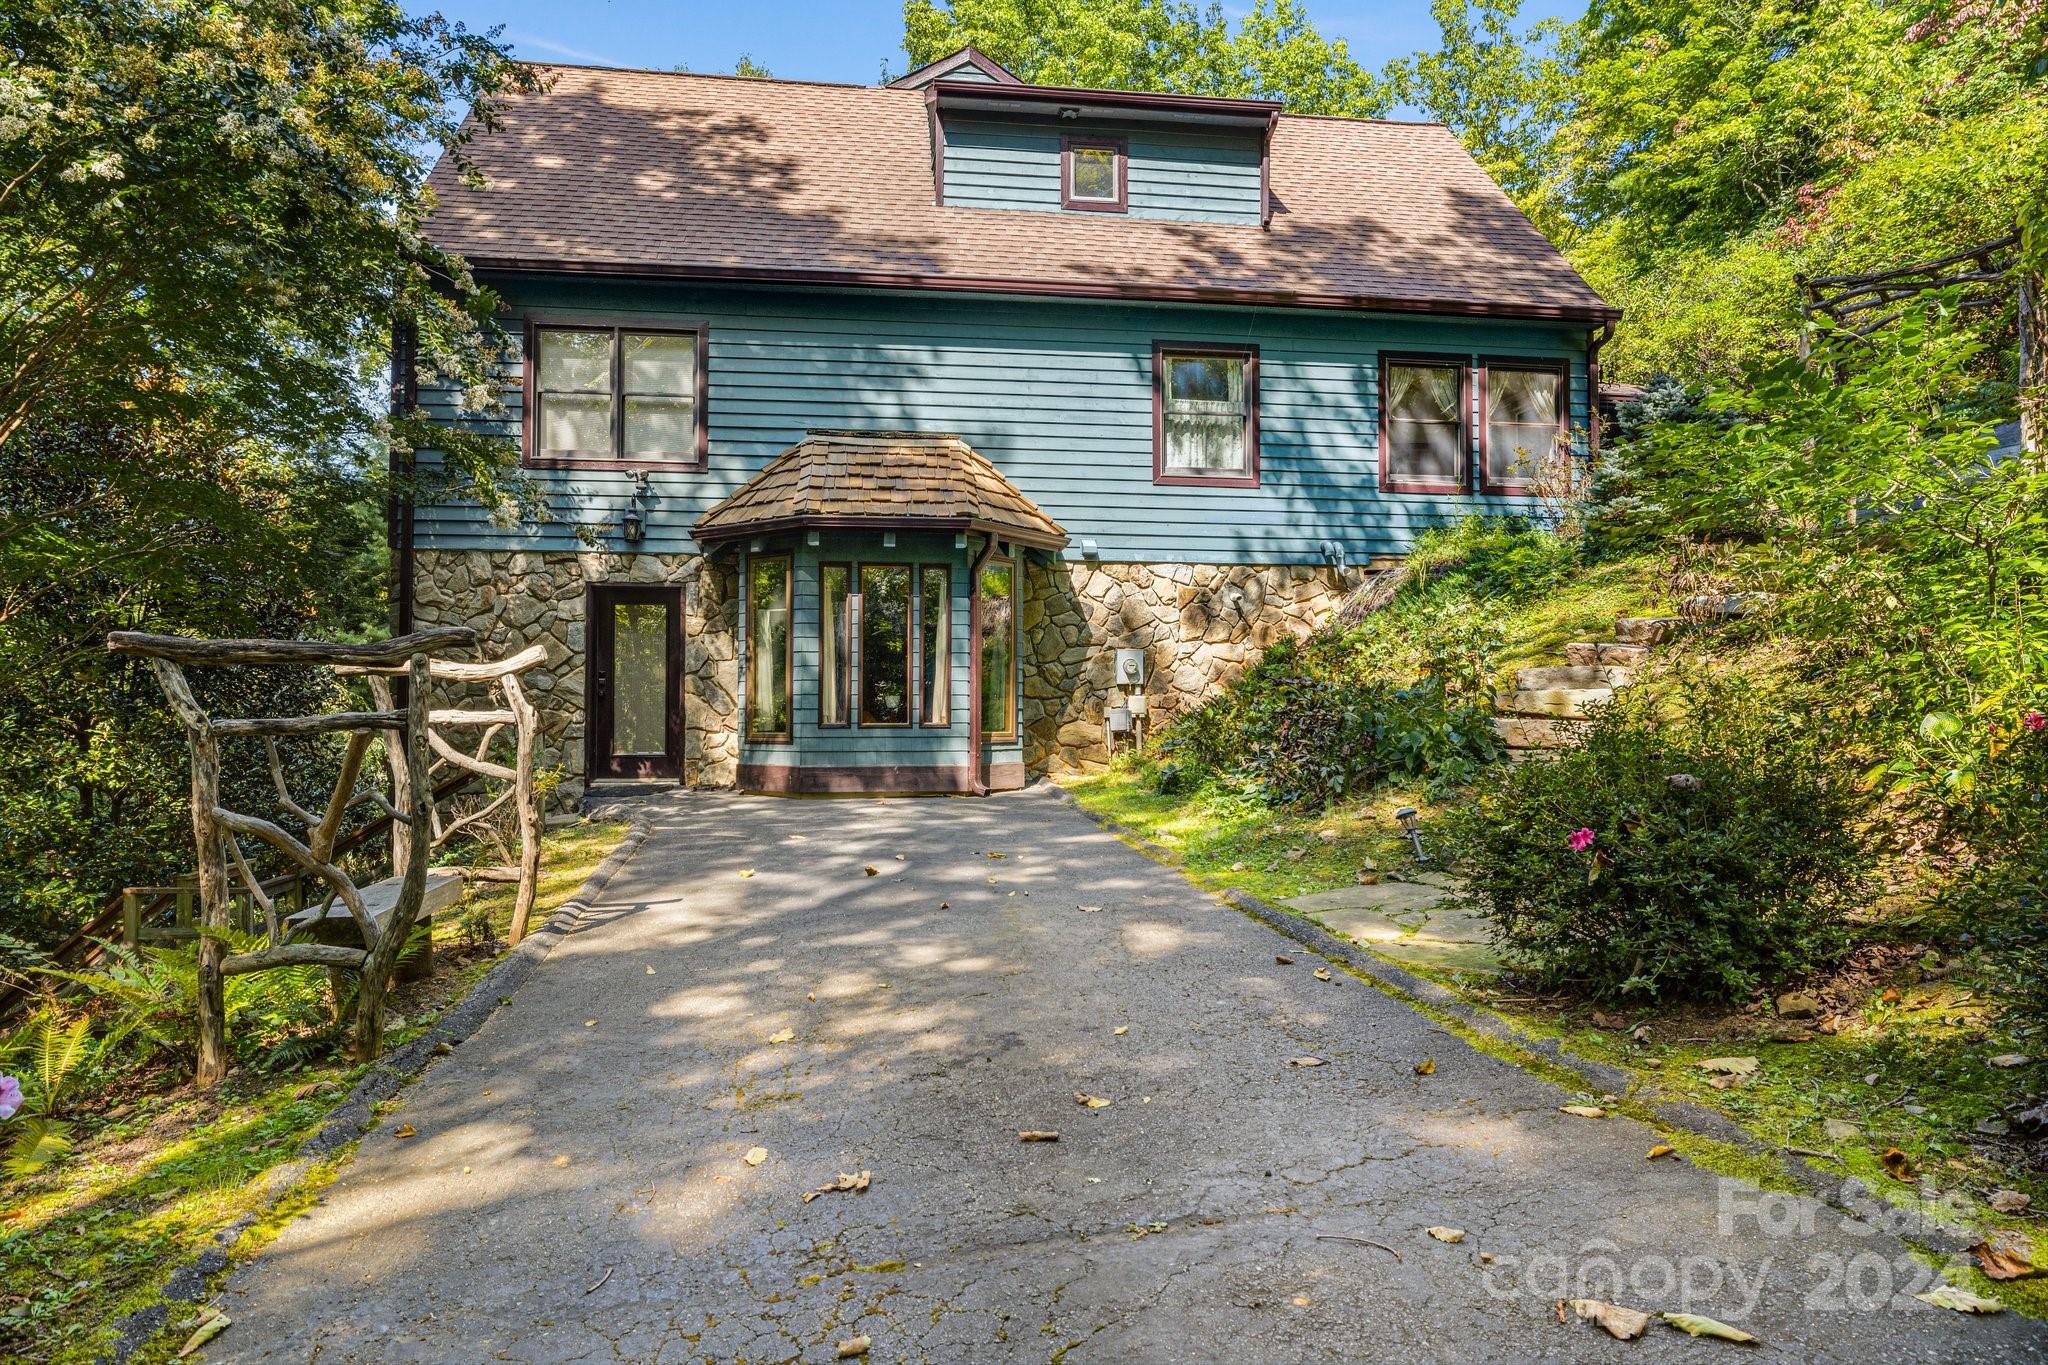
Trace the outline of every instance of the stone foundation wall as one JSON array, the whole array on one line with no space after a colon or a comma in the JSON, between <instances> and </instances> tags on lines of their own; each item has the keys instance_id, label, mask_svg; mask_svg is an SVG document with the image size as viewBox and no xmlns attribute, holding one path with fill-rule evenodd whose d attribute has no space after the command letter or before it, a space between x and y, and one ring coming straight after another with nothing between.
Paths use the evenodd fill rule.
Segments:
<instances>
[{"instance_id":1,"label":"stone foundation wall","mask_svg":"<svg viewBox=\"0 0 2048 1365\"><path fill-rule=\"evenodd\" d=\"M525 678L541 719L538 764L563 770L562 801L575 800L585 786L585 706L586 590L591 584L681 585L685 628L685 720L684 781L696 786L731 786L738 760L737 577L729 563L720 568L700 555L454 551L419 550L416 555L415 615L418 625L469 625L481 632L486 657L502 657L537 642L547 647L548 661Z\"/></svg>"},{"instance_id":2,"label":"stone foundation wall","mask_svg":"<svg viewBox=\"0 0 2048 1365\"><path fill-rule=\"evenodd\" d=\"M1112 689L1115 649L1138 648L1146 651L1148 727L1155 728L1238 676L1263 648L1285 636L1305 637L1324 621L1346 593L1360 585L1368 570L1299 565L1269 566L1107 563L1090 565L1031 556L1027 562L1022 606L1026 764L1034 772L1075 772L1099 769L1108 759L1103 713Z\"/></svg>"}]
</instances>

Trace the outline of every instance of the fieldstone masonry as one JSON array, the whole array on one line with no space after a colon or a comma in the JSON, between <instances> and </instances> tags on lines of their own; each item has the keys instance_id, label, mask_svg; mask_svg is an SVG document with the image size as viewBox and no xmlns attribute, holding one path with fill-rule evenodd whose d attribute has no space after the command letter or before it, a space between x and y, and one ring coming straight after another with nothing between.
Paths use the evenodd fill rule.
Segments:
<instances>
[{"instance_id":1,"label":"fieldstone masonry","mask_svg":"<svg viewBox=\"0 0 2048 1365\"><path fill-rule=\"evenodd\" d=\"M1286 635L1306 636L1364 579L1366 570L1319 567L1064 562L1036 554L1025 556L1022 604L1025 760L1033 774L1089 771L1108 761L1104 711L1112 692L1115 650L1141 648L1147 656L1149 723L1156 727L1236 677L1261 649ZM686 638L685 782L699 786L730 786L737 774L739 690L737 671L738 583L730 557L584 552L421 551L417 552L415 614L419 625L462 624L478 628L493 658L538 642L547 647L548 662L526 678L541 719L540 765L562 769L561 800L574 801L584 787L586 588L595 583L683 585Z\"/></svg>"},{"instance_id":2,"label":"fieldstone masonry","mask_svg":"<svg viewBox=\"0 0 2048 1365\"><path fill-rule=\"evenodd\" d=\"M486 654L496 658L537 642L548 648L548 663L525 678L542 723L538 765L559 767L564 775L560 799L573 802L585 787L584 718L587 587L593 584L683 585L686 677L684 781L699 786L730 786L736 777L738 753L737 576L729 557L719 562L700 555L617 554L609 552L504 552L419 550L416 555L415 617L419 625L473 625L483 636Z\"/></svg>"},{"instance_id":3,"label":"fieldstone masonry","mask_svg":"<svg viewBox=\"0 0 2048 1365\"><path fill-rule=\"evenodd\" d=\"M1146 651L1148 724L1156 727L1238 676L1263 648L1285 636L1304 637L1322 623L1347 593L1361 585L1369 570L1302 565L1263 566L1168 563L1078 563L1033 556L1027 558L1022 605L1026 763L1032 772L1075 772L1100 768L1108 758L1103 712L1112 692L1116 649L1137 648Z\"/></svg>"}]
</instances>

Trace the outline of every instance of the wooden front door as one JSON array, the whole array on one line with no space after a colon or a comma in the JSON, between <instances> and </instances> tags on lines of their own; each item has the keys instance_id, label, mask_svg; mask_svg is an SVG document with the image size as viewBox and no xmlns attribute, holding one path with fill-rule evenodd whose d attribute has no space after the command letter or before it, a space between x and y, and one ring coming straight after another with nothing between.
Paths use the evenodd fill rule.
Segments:
<instances>
[{"instance_id":1,"label":"wooden front door","mask_svg":"<svg viewBox=\"0 0 2048 1365\"><path fill-rule=\"evenodd\" d=\"M590 591L588 678L588 770L593 778L673 778L681 775L683 720L683 645L680 589L667 587L595 587Z\"/></svg>"}]
</instances>

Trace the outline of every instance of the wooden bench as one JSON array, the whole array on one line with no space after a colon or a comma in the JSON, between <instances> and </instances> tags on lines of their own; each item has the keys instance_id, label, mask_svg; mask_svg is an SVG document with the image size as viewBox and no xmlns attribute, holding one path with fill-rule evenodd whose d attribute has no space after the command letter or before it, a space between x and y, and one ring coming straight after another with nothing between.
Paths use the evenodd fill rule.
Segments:
<instances>
[{"instance_id":1,"label":"wooden bench","mask_svg":"<svg viewBox=\"0 0 2048 1365\"><path fill-rule=\"evenodd\" d=\"M287 917L283 923L289 936L305 932L309 941L361 948L363 939L349 908L337 896L323 914L319 904L313 904ZM462 875L453 869L428 869L417 925L430 925L435 914L459 906L465 893ZM380 931L396 906L403 880L392 876L359 889L364 908ZM419 979L431 970L431 949L402 964L398 974L404 980Z\"/></svg>"}]
</instances>

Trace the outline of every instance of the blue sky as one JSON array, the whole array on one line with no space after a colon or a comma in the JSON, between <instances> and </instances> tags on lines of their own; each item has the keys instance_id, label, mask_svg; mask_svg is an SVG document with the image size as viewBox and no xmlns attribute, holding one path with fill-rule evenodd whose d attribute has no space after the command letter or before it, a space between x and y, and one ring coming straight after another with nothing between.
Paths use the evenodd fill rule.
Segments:
<instances>
[{"instance_id":1,"label":"blue sky","mask_svg":"<svg viewBox=\"0 0 2048 1365\"><path fill-rule=\"evenodd\" d=\"M501 24L518 55L539 60L662 68L682 64L699 71L730 71L743 52L781 77L874 83L885 61L898 74L904 69L899 0L569 0L413 0L418 10L437 10L478 30ZM1434 46L1437 35L1427 0L1306 0L1310 17L1327 36L1345 38L1360 63L1374 69L1391 57ZM1584 11L1584 0L1524 0L1524 20ZM1240 11L1244 5L1230 2L1225 11Z\"/></svg>"}]
</instances>

